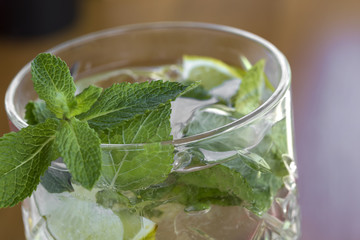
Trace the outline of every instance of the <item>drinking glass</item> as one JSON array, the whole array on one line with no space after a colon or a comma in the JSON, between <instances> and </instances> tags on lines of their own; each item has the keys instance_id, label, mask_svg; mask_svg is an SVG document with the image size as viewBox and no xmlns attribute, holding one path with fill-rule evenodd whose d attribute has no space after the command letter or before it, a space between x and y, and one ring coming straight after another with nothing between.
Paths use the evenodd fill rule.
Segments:
<instances>
[{"instance_id":1,"label":"drinking glass","mask_svg":"<svg viewBox=\"0 0 360 240\"><path fill-rule=\"evenodd\" d=\"M147 72L155 71L160 66L166 66L168 76L182 70L178 67L184 55L205 56L220 60L232 66L240 66L264 60L266 77L275 89L260 106L249 113L222 126L191 136L182 137L176 130L184 126L189 119L200 107L199 102L183 99L172 105L172 123L174 140L155 144L102 144L102 176L92 191L84 189L71 179L71 175L60 159L52 163L35 192L21 204L27 239L111 239L227 239L298 239L300 235L296 182L297 172L293 146L290 80L291 74L287 60L280 51L267 41L251 33L231 27L204 23L180 22L166 22L124 26L87 35L64 43L49 50L67 63L76 83L83 85L95 84L104 87L109 86L115 82L149 81L149 76L134 78L127 68ZM32 85L29 62L16 76L7 90L5 102L11 130L15 131L27 126L24 116L26 103L38 99ZM141 159L138 154L152 152L155 157ZM171 166L161 162L154 164L155 159L161 161L170 158ZM133 182L140 183L141 188L134 187ZM165 169L172 168L169 175ZM230 86L229 91L238 87ZM157 179L152 178L157 171Z\"/></svg>"}]
</instances>

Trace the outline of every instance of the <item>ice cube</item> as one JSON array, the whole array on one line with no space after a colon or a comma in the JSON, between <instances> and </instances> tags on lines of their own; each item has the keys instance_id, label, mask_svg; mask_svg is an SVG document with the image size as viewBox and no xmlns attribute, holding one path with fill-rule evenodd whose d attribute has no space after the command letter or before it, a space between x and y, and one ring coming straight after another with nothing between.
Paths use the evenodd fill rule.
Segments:
<instances>
[{"instance_id":1,"label":"ice cube","mask_svg":"<svg viewBox=\"0 0 360 240\"><path fill-rule=\"evenodd\" d=\"M217 99L213 98L212 98L208 100L200 100L189 98L180 97L171 103L172 105L172 112L170 120L171 122L172 129L171 134L173 135L174 139L178 139L182 137L183 135L182 130L185 126L185 125L192 116L195 110L204 106L217 102Z\"/></svg>"},{"instance_id":2,"label":"ice cube","mask_svg":"<svg viewBox=\"0 0 360 240\"><path fill-rule=\"evenodd\" d=\"M222 99L229 103L232 96L234 96L238 90L239 86L240 86L241 80L239 79L231 79L233 80L229 80L225 81L220 85L210 90L210 94L215 97Z\"/></svg>"},{"instance_id":3,"label":"ice cube","mask_svg":"<svg viewBox=\"0 0 360 240\"><path fill-rule=\"evenodd\" d=\"M190 136L206 132L223 126L227 124L232 122L240 117L235 111L234 109L230 108L225 105L221 104L208 104L210 105L203 106L199 108L194 111L191 117L184 127L182 131L185 136Z\"/></svg>"}]
</instances>

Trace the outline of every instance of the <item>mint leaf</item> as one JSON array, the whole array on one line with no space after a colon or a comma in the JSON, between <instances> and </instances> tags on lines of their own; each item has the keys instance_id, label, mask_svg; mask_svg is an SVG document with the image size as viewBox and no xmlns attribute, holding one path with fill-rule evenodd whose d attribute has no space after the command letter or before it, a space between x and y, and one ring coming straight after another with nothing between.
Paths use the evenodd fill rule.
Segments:
<instances>
[{"instance_id":1,"label":"mint leaf","mask_svg":"<svg viewBox=\"0 0 360 240\"><path fill-rule=\"evenodd\" d=\"M69 121L62 120L60 127L56 134L55 144L67 167L72 175L74 180L79 182L84 188L91 189L100 176L101 166L101 159L100 140L94 130L90 128L86 122L79 121L75 118L73 118Z\"/></svg>"},{"instance_id":2,"label":"mint leaf","mask_svg":"<svg viewBox=\"0 0 360 240\"><path fill-rule=\"evenodd\" d=\"M237 70L243 73L241 74L244 75L245 75L248 70L252 68L252 64L250 62L245 56L241 56L240 58L242 62L242 66L243 65L245 70L239 69ZM276 90L270 81L267 77L265 73L264 72L265 84L266 88L270 91L273 92ZM260 61L264 61L266 60L262 60Z\"/></svg>"},{"instance_id":3,"label":"mint leaf","mask_svg":"<svg viewBox=\"0 0 360 240\"><path fill-rule=\"evenodd\" d=\"M182 95L182 97L198 99L199 100L207 100L211 98L212 97L211 94L202 86L200 85L196 87ZM195 83L197 83L189 80L187 80L182 82L185 85L189 85Z\"/></svg>"},{"instance_id":4,"label":"mint leaf","mask_svg":"<svg viewBox=\"0 0 360 240\"><path fill-rule=\"evenodd\" d=\"M26 106L25 120L26 119L28 124L33 125L44 122L49 118L56 118L56 116L46 107L46 103L43 101L38 101L34 102L30 101Z\"/></svg>"},{"instance_id":5,"label":"mint leaf","mask_svg":"<svg viewBox=\"0 0 360 240\"><path fill-rule=\"evenodd\" d=\"M283 159L283 154L288 153L287 142L287 137L286 130L287 132L286 123L286 119L283 119L273 125L273 126L265 136L261 142L253 149L251 151L263 157L266 161L270 167L272 172L278 176L282 177L289 174L287 169L285 166Z\"/></svg>"},{"instance_id":6,"label":"mint leaf","mask_svg":"<svg viewBox=\"0 0 360 240\"><path fill-rule=\"evenodd\" d=\"M152 81L153 82L133 83L135 84L125 83L115 84L103 91L97 102L91 107L89 111L78 116L80 120L88 121L89 125L93 128L97 130L112 129L122 125L124 121L129 120L148 111L155 109L160 105L174 99L187 89L188 87L176 82L172 82Z\"/></svg>"},{"instance_id":7,"label":"mint leaf","mask_svg":"<svg viewBox=\"0 0 360 240\"><path fill-rule=\"evenodd\" d=\"M243 199L249 203L250 203L250 209L256 213L260 214L263 212L268 210L272 203L277 192L283 184L282 178L277 176L271 172L265 173L256 170L250 167L246 164L244 164L243 159L240 158L221 164L226 167L233 173L235 172L240 174L247 182L251 188L251 192L249 192L249 198Z\"/></svg>"},{"instance_id":8,"label":"mint leaf","mask_svg":"<svg viewBox=\"0 0 360 240\"><path fill-rule=\"evenodd\" d=\"M53 146L56 130L59 124L57 120L50 119L35 126L29 126L20 130L19 132L14 132L4 135L0 140L0 207L6 207L14 205L31 195L40 181L40 177L46 170L52 161L59 157L54 155Z\"/></svg>"},{"instance_id":9,"label":"mint leaf","mask_svg":"<svg viewBox=\"0 0 360 240\"><path fill-rule=\"evenodd\" d=\"M166 179L172 168L173 154L174 149L172 145L163 145L160 143L153 143L137 147L122 147L122 149L115 149L104 152L103 157L102 176L109 185L119 190L133 190L145 187L162 182Z\"/></svg>"},{"instance_id":10,"label":"mint leaf","mask_svg":"<svg viewBox=\"0 0 360 240\"><path fill-rule=\"evenodd\" d=\"M138 116L133 120L127 122L113 132L107 133L110 135L101 134L101 139L107 143L129 144L140 143L148 143L144 145L134 146L124 146L118 149L113 149L104 151L103 158L102 175L108 184L122 190L130 190L137 189L161 182L166 179L172 168L172 164L174 157L173 153L174 149L173 145L168 144L164 145L159 141L171 140L170 116L171 108L170 102L154 110Z\"/></svg>"},{"instance_id":11,"label":"mint leaf","mask_svg":"<svg viewBox=\"0 0 360 240\"><path fill-rule=\"evenodd\" d=\"M83 113L89 110L94 103L96 102L100 95L103 89L92 85L87 88L83 90L80 94L75 97L76 102L76 106L72 110L69 116L70 117Z\"/></svg>"},{"instance_id":12,"label":"mint leaf","mask_svg":"<svg viewBox=\"0 0 360 240\"><path fill-rule=\"evenodd\" d=\"M31 64L31 72L35 90L39 96L39 98L45 101L48 109L55 114L58 118L62 118L62 116L67 114L71 109L74 102L75 97L74 96L76 89L74 82L69 70L68 65L59 58L55 56L48 53L40 53L34 60Z\"/></svg>"},{"instance_id":13,"label":"mint leaf","mask_svg":"<svg viewBox=\"0 0 360 240\"><path fill-rule=\"evenodd\" d=\"M120 193L112 190L110 189L103 189L105 190L98 191L96 194L96 202L106 208L113 208L114 205L117 205L119 207L121 206L122 208L121 209L127 208L130 204L130 203L129 199Z\"/></svg>"},{"instance_id":14,"label":"mint leaf","mask_svg":"<svg viewBox=\"0 0 360 240\"><path fill-rule=\"evenodd\" d=\"M263 173L270 173L271 171L271 169L267 162L260 156L252 152L244 150L239 149L237 152L241 157L243 162L248 166L253 169L257 171L259 171Z\"/></svg>"},{"instance_id":15,"label":"mint leaf","mask_svg":"<svg viewBox=\"0 0 360 240\"><path fill-rule=\"evenodd\" d=\"M271 194L269 185L266 181L268 179L265 174L247 167L239 157L226 163L214 166L210 168L199 171L187 173L180 176L178 182L191 186L205 188L213 189L213 191L219 191L223 193L228 193L229 197L234 196L245 201L247 207L255 213L260 214L269 208L273 200ZM255 185L256 181L261 182L257 185Z\"/></svg>"},{"instance_id":16,"label":"mint leaf","mask_svg":"<svg viewBox=\"0 0 360 240\"><path fill-rule=\"evenodd\" d=\"M25 114L25 119L29 125L34 125L38 123L39 123L34 113L35 103L31 101L29 102L28 103L25 108L26 109Z\"/></svg>"},{"instance_id":17,"label":"mint leaf","mask_svg":"<svg viewBox=\"0 0 360 240\"><path fill-rule=\"evenodd\" d=\"M70 192L74 191L74 190L71 184L71 174L68 172L55 169L49 167L45 173L41 178L41 183L44 188L50 193L61 193L66 191Z\"/></svg>"},{"instance_id":18,"label":"mint leaf","mask_svg":"<svg viewBox=\"0 0 360 240\"><path fill-rule=\"evenodd\" d=\"M230 206L239 205L243 202L241 199L227 192L222 192L216 188L204 188L191 185L178 184L172 191L172 194L177 195L178 201L187 207L185 207L185 211L199 211L203 210L213 204L224 206Z\"/></svg>"},{"instance_id":19,"label":"mint leaf","mask_svg":"<svg viewBox=\"0 0 360 240\"><path fill-rule=\"evenodd\" d=\"M180 175L179 176L178 182L191 186L203 188L217 189L221 192L226 192L230 194L238 197L241 199L248 200L253 199L253 195L252 190L250 186L245 179L239 173L228 168L222 165L217 165L210 168L199 171L187 173Z\"/></svg>"},{"instance_id":20,"label":"mint leaf","mask_svg":"<svg viewBox=\"0 0 360 240\"><path fill-rule=\"evenodd\" d=\"M250 69L246 72L245 76L243 76L241 84L239 89L233 100L234 105L236 110L241 114L245 115L249 113L259 107L261 103L265 84L265 77L264 70L265 62L264 60L260 60Z\"/></svg>"},{"instance_id":21,"label":"mint leaf","mask_svg":"<svg viewBox=\"0 0 360 240\"><path fill-rule=\"evenodd\" d=\"M99 134L103 144L104 143L123 144L146 143L152 143L164 141L168 140L172 140L171 131L170 115L171 113L171 106L170 102L160 106L156 109L137 116L133 119L125 122L119 127L111 131L105 131Z\"/></svg>"},{"instance_id":22,"label":"mint leaf","mask_svg":"<svg viewBox=\"0 0 360 240\"><path fill-rule=\"evenodd\" d=\"M209 208L210 205L214 204L224 206L229 206L240 205L243 201L237 197L226 192L222 192L216 188L209 188L199 187L194 185L190 185L175 181L173 184L164 185L160 186L156 185L142 190L136 191L136 195L139 196L137 200L139 200L132 206L146 214L151 216L154 208L164 203L179 203L185 206L184 211L200 211Z\"/></svg>"}]
</instances>

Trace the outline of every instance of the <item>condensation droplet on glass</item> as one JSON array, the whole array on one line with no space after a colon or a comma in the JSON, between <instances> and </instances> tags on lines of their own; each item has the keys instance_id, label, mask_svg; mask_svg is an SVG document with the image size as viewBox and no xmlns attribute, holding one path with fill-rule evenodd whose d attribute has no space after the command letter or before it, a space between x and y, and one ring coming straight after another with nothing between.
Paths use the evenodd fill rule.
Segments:
<instances>
[{"instance_id":1,"label":"condensation droplet on glass","mask_svg":"<svg viewBox=\"0 0 360 240\"><path fill-rule=\"evenodd\" d=\"M191 156L187 151L180 151L175 154L173 165L173 170L177 170L182 169L188 166L191 162L192 157Z\"/></svg>"}]
</instances>

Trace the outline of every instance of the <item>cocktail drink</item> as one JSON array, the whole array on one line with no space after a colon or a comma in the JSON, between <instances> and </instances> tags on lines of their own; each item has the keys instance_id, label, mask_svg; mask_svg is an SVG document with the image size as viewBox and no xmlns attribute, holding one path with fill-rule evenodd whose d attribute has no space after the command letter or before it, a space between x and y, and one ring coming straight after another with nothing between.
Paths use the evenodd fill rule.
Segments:
<instances>
[{"instance_id":1,"label":"cocktail drink","mask_svg":"<svg viewBox=\"0 0 360 240\"><path fill-rule=\"evenodd\" d=\"M6 97L6 107L12 130L17 131L30 125L26 133L34 137L24 144L44 146L30 155L37 155L46 162L43 173L35 171L40 177L36 190L22 202L23 216L27 239L55 240L88 239L156 239L160 240L215 239L298 239L300 235L296 185L297 172L293 154L290 84L290 70L286 59L273 45L253 34L229 27L197 23L154 23L128 26L92 34L63 44L50 50L51 54L40 54L34 61L23 68L10 85ZM8 194L3 180L16 179L22 172L10 175L30 163L29 169L37 169L39 162L27 161L0 173L0 196L11 196L0 205L13 204L21 198ZM10 134L0 141L0 150L8 146L14 134ZM74 79L77 90L65 79ZM53 87L59 92L54 93L48 90ZM29 176L30 170L23 175Z\"/></svg>"}]
</instances>

